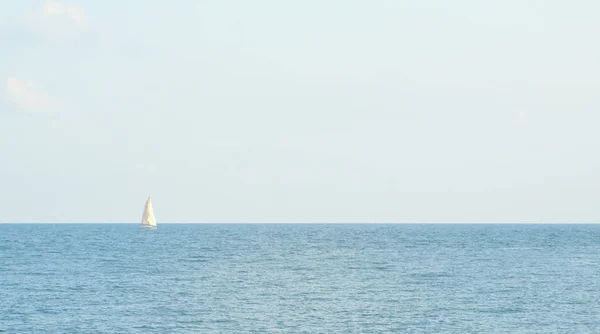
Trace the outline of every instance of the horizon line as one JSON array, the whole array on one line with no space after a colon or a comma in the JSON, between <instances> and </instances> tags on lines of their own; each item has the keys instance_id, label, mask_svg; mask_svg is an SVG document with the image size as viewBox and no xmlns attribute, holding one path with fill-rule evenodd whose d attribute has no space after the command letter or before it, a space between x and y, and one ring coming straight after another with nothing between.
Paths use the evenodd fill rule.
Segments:
<instances>
[{"instance_id":1,"label":"horizon line","mask_svg":"<svg viewBox=\"0 0 600 334\"><path fill-rule=\"evenodd\" d=\"M364 225L368 224L381 225L386 224L390 225L413 224L425 224L429 225L438 224L464 224L479 225L483 224L498 225L513 225L515 224L526 225L582 225L599 224L600 222L517 222L438 222L288 222L282 221L284 222L162 222L157 225L182 224L253 224L279 224L283 225L312 224L328 225L339 224L360 224ZM10 222L0 222L0 224L76 224L80 225L87 224L93 224L97 225L102 224L122 224L139 225L139 222Z\"/></svg>"}]
</instances>

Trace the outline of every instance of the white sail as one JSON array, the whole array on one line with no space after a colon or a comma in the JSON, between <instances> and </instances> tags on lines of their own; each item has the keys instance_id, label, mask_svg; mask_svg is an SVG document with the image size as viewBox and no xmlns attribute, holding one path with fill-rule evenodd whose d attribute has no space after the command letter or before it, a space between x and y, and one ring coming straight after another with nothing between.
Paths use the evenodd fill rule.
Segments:
<instances>
[{"instance_id":1,"label":"white sail","mask_svg":"<svg viewBox=\"0 0 600 334\"><path fill-rule=\"evenodd\" d=\"M148 197L145 206L141 222L142 227L154 227L156 226L156 222L152 206L152 203L150 197Z\"/></svg>"}]
</instances>

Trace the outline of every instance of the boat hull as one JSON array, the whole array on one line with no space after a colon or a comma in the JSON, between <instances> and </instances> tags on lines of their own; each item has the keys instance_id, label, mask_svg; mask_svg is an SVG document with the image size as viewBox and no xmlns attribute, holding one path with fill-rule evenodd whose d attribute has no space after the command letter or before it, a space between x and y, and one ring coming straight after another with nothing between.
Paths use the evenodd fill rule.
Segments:
<instances>
[{"instance_id":1,"label":"boat hull","mask_svg":"<svg viewBox=\"0 0 600 334\"><path fill-rule=\"evenodd\" d=\"M156 226L146 225L142 225L138 227L141 229L152 230L153 230L157 228Z\"/></svg>"}]
</instances>

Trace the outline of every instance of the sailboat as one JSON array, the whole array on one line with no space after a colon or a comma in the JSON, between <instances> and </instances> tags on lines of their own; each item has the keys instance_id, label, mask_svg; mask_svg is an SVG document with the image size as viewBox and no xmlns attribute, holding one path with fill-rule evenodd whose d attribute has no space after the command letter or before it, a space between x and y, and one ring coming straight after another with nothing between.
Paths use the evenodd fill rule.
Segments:
<instances>
[{"instance_id":1,"label":"sailboat","mask_svg":"<svg viewBox=\"0 0 600 334\"><path fill-rule=\"evenodd\" d=\"M148 197L148 198L145 205L141 222L140 228L149 229L156 229L156 222L150 197Z\"/></svg>"}]
</instances>

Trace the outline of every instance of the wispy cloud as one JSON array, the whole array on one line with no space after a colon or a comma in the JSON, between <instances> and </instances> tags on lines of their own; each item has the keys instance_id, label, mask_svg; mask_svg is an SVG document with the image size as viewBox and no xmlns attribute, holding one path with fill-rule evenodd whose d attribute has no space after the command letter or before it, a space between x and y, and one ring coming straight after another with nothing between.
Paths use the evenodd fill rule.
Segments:
<instances>
[{"instance_id":1,"label":"wispy cloud","mask_svg":"<svg viewBox=\"0 0 600 334\"><path fill-rule=\"evenodd\" d=\"M80 7L70 6L54 0L46 0L42 8L28 17L29 24L34 31L53 37L67 37L79 34L87 28L88 18L84 9Z\"/></svg>"},{"instance_id":2,"label":"wispy cloud","mask_svg":"<svg viewBox=\"0 0 600 334\"><path fill-rule=\"evenodd\" d=\"M10 76L6 81L6 93L10 101L11 101L18 107L23 110L30 111L54 111L60 108L61 103L51 98L47 93L36 90L33 83L27 80L20 80Z\"/></svg>"},{"instance_id":3,"label":"wispy cloud","mask_svg":"<svg viewBox=\"0 0 600 334\"><path fill-rule=\"evenodd\" d=\"M82 8L70 6L65 5L57 1L47 0L44 5L43 10L43 16L48 18L55 17L66 19L70 21L74 24L78 26L84 26L87 22L87 18L84 9Z\"/></svg>"},{"instance_id":4,"label":"wispy cloud","mask_svg":"<svg viewBox=\"0 0 600 334\"><path fill-rule=\"evenodd\" d=\"M59 41L66 41L73 37L77 37L87 29L88 22L88 18L83 8L65 4L56 0L45 0L42 6L20 18L0 23L10 28L17 29L21 27L35 33L46 37L50 40ZM8 77L5 82L5 95L9 101L21 110L34 112L45 111L54 111L61 110L63 106L61 102L49 96L49 94L35 87L32 81L20 79L15 77Z\"/></svg>"}]
</instances>

